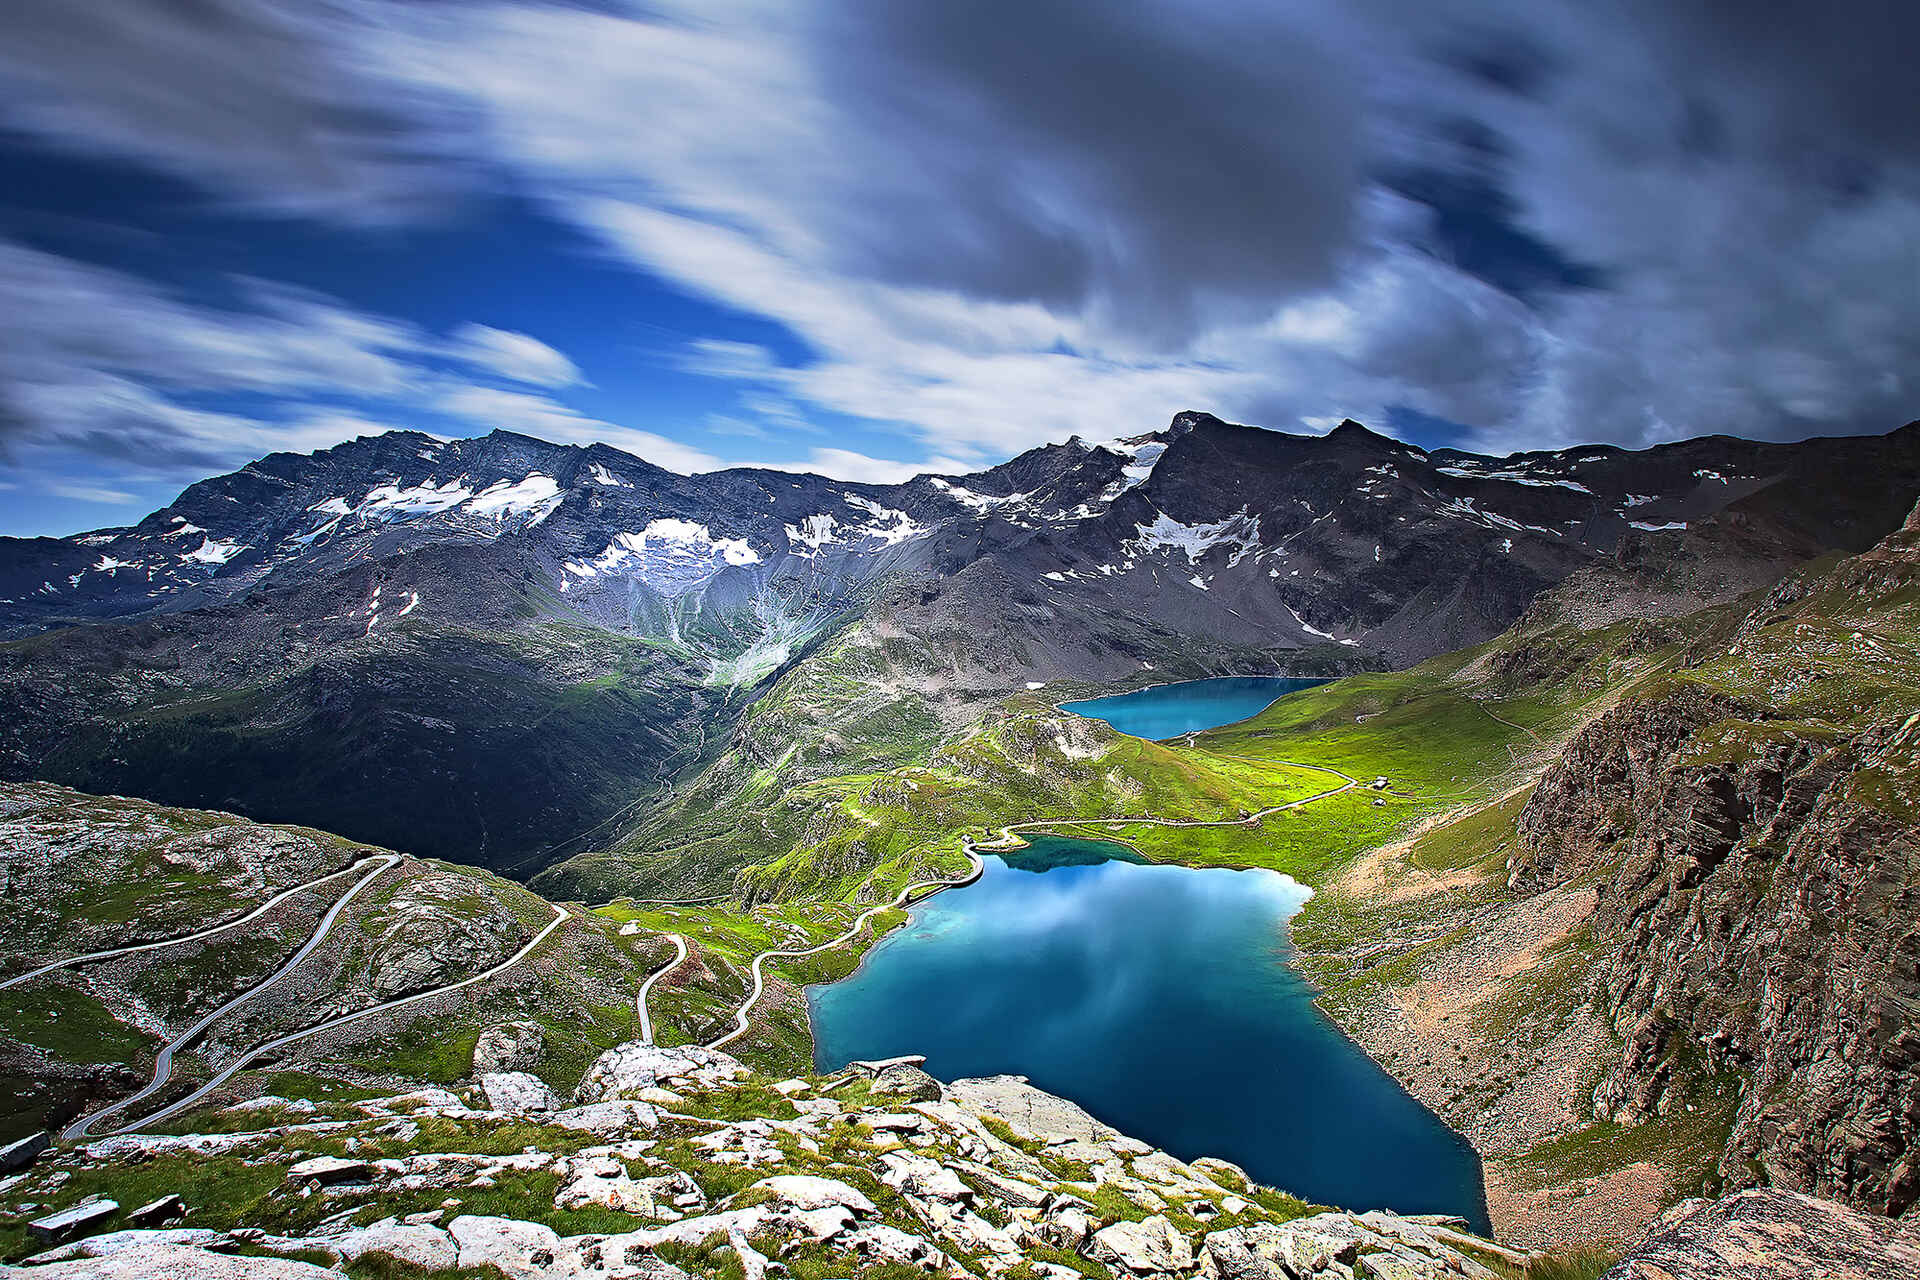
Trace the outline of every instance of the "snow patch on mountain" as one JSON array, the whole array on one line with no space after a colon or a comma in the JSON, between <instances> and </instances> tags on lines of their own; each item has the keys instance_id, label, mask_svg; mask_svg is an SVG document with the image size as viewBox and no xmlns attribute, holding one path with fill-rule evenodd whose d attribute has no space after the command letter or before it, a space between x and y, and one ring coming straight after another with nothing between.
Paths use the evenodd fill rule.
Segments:
<instances>
[{"instance_id":1,"label":"snow patch on mountain","mask_svg":"<svg viewBox=\"0 0 1920 1280\"><path fill-rule=\"evenodd\" d=\"M1512 469L1496 471L1471 470L1457 466L1435 468L1439 473L1457 477L1481 480L1492 480L1537 487L1557 487L1588 494L1594 492L1585 485L1573 480L1562 478L1536 476L1522 470Z\"/></svg>"},{"instance_id":2,"label":"snow patch on mountain","mask_svg":"<svg viewBox=\"0 0 1920 1280\"><path fill-rule=\"evenodd\" d=\"M1017 493L1004 496L982 494L938 477L928 477L929 483L952 499L981 514L1006 506L1024 504L1027 500L1027 494Z\"/></svg>"},{"instance_id":3,"label":"snow patch on mountain","mask_svg":"<svg viewBox=\"0 0 1920 1280\"><path fill-rule=\"evenodd\" d=\"M409 518L416 515L436 513L454 508L474 497L474 492L463 483L464 477L437 486L432 480L404 488L393 482L371 489L356 507L348 507L341 498L330 498L309 508L313 512L345 515L356 512L366 518L388 520Z\"/></svg>"},{"instance_id":4,"label":"snow patch on mountain","mask_svg":"<svg viewBox=\"0 0 1920 1280\"><path fill-rule=\"evenodd\" d=\"M474 514L502 521L510 516L533 514L535 523L544 517L562 500L559 485L554 478L535 472L518 482L498 481L464 503L463 509Z\"/></svg>"},{"instance_id":5,"label":"snow patch on mountain","mask_svg":"<svg viewBox=\"0 0 1920 1280\"><path fill-rule=\"evenodd\" d=\"M673 595L704 585L723 566L743 567L762 563L762 556L743 539L715 536L705 524L678 518L655 519L640 531L618 533L592 560L569 560L563 567L565 574L584 580L606 575L629 574ZM569 583L563 578L562 591Z\"/></svg>"},{"instance_id":6,"label":"snow patch on mountain","mask_svg":"<svg viewBox=\"0 0 1920 1280\"><path fill-rule=\"evenodd\" d=\"M1151 525L1135 525L1136 536L1123 544L1124 551L1133 556L1143 556L1164 549L1184 552L1191 563L1197 564L1207 552L1218 546L1234 547L1228 562L1230 566L1238 564L1245 556L1261 551L1259 516L1250 515L1244 508L1219 522L1189 525L1161 512Z\"/></svg>"},{"instance_id":7,"label":"snow patch on mountain","mask_svg":"<svg viewBox=\"0 0 1920 1280\"><path fill-rule=\"evenodd\" d=\"M223 565L244 549L243 545L228 541L218 541L209 537L203 539L202 544L194 550L185 554L182 558L209 565Z\"/></svg>"},{"instance_id":8,"label":"snow patch on mountain","mask_svg":"<svg viewBox=\"0 0 1920 1280\"><path fill-rule=\"evenodd\" d=\"M845 503L870 517L866 521L844 523L832 515L823 513L807 516L797 524L784 524L790 555L811 560L830 544L852 545L874 540L891 545L932 532L928 527L913 520L906 512L888 507L858 495L843 495Z\"/></svg>"}]
</instances>

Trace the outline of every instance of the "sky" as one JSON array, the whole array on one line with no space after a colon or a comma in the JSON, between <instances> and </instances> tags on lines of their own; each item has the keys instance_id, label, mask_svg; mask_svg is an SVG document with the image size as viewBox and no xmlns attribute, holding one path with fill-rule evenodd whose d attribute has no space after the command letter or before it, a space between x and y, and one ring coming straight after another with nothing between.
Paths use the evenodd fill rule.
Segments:
<instances>
[{"instance_id":1,"label":"sky","mask_svg":"<svg viewBox=\"0 0 1920 1280\"><path fill-rule=\"evenodd\" d=\"M749 462L877 481L985 466L1045 441L1132 436L1191 408L1287 432L1322 432L1348 415L1419 444L1495 452L1603 441L1634 447L1717 431L1767 440L1889 430L1920 414L1920 20L1920 6L1894 0L913 0L10 0L0 60L0 535L57 534L132 522L194 480L276 450L306 451L393 427L469 436L500 427L563 442L602 440L684 473Z\"/></svg>"}]
</instances>

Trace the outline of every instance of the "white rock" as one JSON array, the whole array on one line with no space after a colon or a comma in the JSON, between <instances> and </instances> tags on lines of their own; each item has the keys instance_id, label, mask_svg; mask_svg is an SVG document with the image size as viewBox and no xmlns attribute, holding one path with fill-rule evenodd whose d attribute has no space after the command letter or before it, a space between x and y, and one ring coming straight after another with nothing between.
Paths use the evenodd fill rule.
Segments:
<instances>
[{"instance_id":1,"label":"white rock","mask_svg":"<svg viewBox=\"0 0 1920 1280\"><path fill-rule=\"evenodd\" d=\"M367 1253L384 1253L427 1270L451 1270L458 1265L459 1247L449 1232L436 1226L421 1224L408 1225L388 1220L336 1236L313 1239L312 1244L337 1250L346 1261L352 1261Z\"/></svg>"},{"instance_id":2,"label":"white rock","mask_svg":"<svg viewBox=\"0 0 1920 1280\"><path fill-rule=\"evenodd\" d=\"M436 1114L453 1116L474 1113L457 1095L443 1088L427 1087L383 1098L370 1100L357 1104L361 1109L371 1111L400 1112L429 1111Z\"/></svg>"},{"instance_id":3,"label":"white rock","mask_svg":"<svg viewBox=\"0 0 1920 1280\"><path fill-rule=\"evenodd\" d=\"M637 1096L639 1092L664 1082L713 1089L747 1074L747 1068L728 1054L696 1045L665 1047L630 1041L604 1052L586 1072L575 1094L576 1101L583 1104Z\"/></svg>"},{"instance_id":4,"label":"white rock","mask_svg":"<svg viewBox=\"0 0 1920 1280\"><path fill-rule=\"evenodd\" d=\"M34 1265L83 1258L104 1258L134 1248L149 1245L188 1245L198 1247L211 1247L228 1239L225 1233L205 1228L167 1228L169 1229L123 1230L97 1235L36 1254L26 1260Z\"/></svg>"},{"instance_id":5,"label":"white rock","mask_svg":"<svg viewBox=\"0 0 1920 1280\"><path fill-rule=\"evenodd\" d=\"M151 1243L124 1250L104 1259L81 1259L28 1268L3 1268L0 1273L12 1280L348 1280L342 1271L288 1259L226 1256L185 1245Z\"/></svg>"},{"instance_id":6,"label":"white rock","mask_svg":"<svg viewBox=\"0 0 1920 1280\"><path fill-rule=\"evenodd\" d=\"M887 1225L873 1225L842 1238L839 1246L865 1260L911 1264L930 1271L947 1272L955 1265L948 1256L923 1239Z\"/></svg>"},{"instance_id":7,"label":"white rock","mask_svg":"<svg viewBox=\"0 0 1920 1280\"><path fill-rule=\"evenodd\" d=\"M576 1158L568 1163L569 1178L555 1195L555 1206L562 1209L579 1209L591 1205L653 1218L670 1218L680 1216L676 1211L661 1212L652 1188L630 1177L625 1165L613 1156Z\"/></svg>"},{"instance_id":8,"label":"white rock","mask_svg":"<svg viewBox=\"0 0 1920 1280\"><path fill-rule=\"evenodd\" d=\"M972 1189L952 1170L925 1156L895 1151L881 1156L881 1180L897 1191L927 1199L955 1202L973 1199Z\"/></svg>"},{"instance_id":9,"label":"white rock","mask_svg":"<svg viewBox=\"0 0 1920 1280\"><path fill-rule=\"evenodd\" d=\"M1118 1145L1119 1135L1075 1104L1035 1088L1022 1076L1001 1075L990 1077L954 1081L947 1089L948 1099L970 1114L998 1119L1023 1136L1031 1136L1047 1142L1087 1141Z\"/></svg>"},{"instance_id":10,"label":"white rock","mask_svg":"<svg viewBox=\"0 0 1920 1280\"><path fill-rule=\"evenodd\" d=\"M1155 1215L1140 1222L1116 1222L1095 1233L1087 1250L1088 1255L1100 1261L1116 1264L1138 1274L1148 1274L1191 1270L1194 1265L1192 1250L1186 1239L1163 1217Z\"/></svg>"},{"instance_id":11,"label":"white rock","mask_svg":"<svg viewBox=\"0 0 1920 1280\"><path fill-rule=\"evenodd\" d=\"M472 1057L472 1072L476 1078L487 1074L528 1070L538 1062L545 1048L544 1029L537 1023L526 1020L497 1024L486 1028L477 1039Z\"/></svg>"},{"instance_id":12,"label":"white rock","mask_svg":"<svg viewBox=\"0 0 1920 1280\"><path fill-rule=\"evenodd\" d=\"M325 1156L300 1161L289 1167L288 1174L293 1178L310 1180L323 1185L328 1185L351 1181L363 1181L371 1177L372 1167L365 1161Z\"/></svg>"},{"instance_id":13,"label":"white rock","mask_svg":"<svg viewBox=\"0 0 1920 1280\"><path fill-rule=\"evenodd\" d=\"M456 1266L464 1268L490 1266L498 1267L510 1280L529 1280L549 1276L562 1251L558 1233L542 1225L493 1216L463 1215L449 1222L448 1230L458 1247Z\"/></svg>"},{"instance_id":14,"label":"white rock","mask_svg":"<svg viewBox=\"0 0 1920 1280\"><path fill-rule=\"evenodd\" d=\"M831 1205L790 1215L785 1219L798 1231L817 1244L831 1241L847 1232L856 1222L855 1214L844 1205Z\"/></svg>"},{"instance_id":15,"label":"white rock","mask_svg":"<svg viewBox=\"0 0 1920 1280\"><path fill-rule=\"evenodd\" d=\"M844 1206L864 1216L877 1213L876 1206L864 1193L842 1181L812 1175L786 1175L763 1179L753 1184L751 1189L762 1189L771 1193L780 1204L802 1209L816 1209L834 1205Z\"/></svg>"},{"instance_id":16,"label":"white rock","mask_svg":"<svg viewBox=\"0 0 1920 1280\"><path fill-rule=\"evenodd\" d=\"M480 1084L487 1097L489 1106L492 1110L512 1115L522 1115L554 1112L561 1108L560 1100L542 1079L523 1071L488 1072L480 1077Z\"/></svg>"},{"instance_id":17,"label":"white rock","mask_svg":"<svg viewBox=\"0 0 1920 1280\"><path fill-rule=\"evenodd\" d=\"M761 1229L773 1215L765 1205L688 1218L660 1227L604 1237L569 1237L564 1243L571 1244L597 1240L604 1246L606 1252L635 1257L639 1251L651 1250L663 1243L697 1245L716 1234L730 1235L735 1228L750 1236Z\"/></svg>"},{"instance_id":18,"label":"white rock","mask_svg":"<svg viewBox=\"0 0 1920 1280\"><path fill-rule=\"evenodd\" d=\"M658 1126L658 1114L651 1104L635 1100L623 1099L577 1106L558 1111L546 1118L546 1123L604 1136L651 1130Z\"/></svg>"}]
</instances>

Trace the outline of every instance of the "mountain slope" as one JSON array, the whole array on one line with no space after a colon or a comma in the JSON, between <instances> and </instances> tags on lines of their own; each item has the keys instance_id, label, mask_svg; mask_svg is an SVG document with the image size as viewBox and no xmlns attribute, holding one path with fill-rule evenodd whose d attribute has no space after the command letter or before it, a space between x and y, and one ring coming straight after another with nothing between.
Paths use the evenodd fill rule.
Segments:
<instances>
[{"instance_id":1,"label":"mountain slope","mask_svg":"<svg viewBox=\"0 0 1920 1280\"><path fill-rule=\"evenodd\" d=\"M1702 612L1582 631L1562 621L1595 587L1572 581L1536 606L1541 625L1516 629L1447 678L1534 707L1511 766L1484 785L1480 798L1366 857L1317 896L1295 927L1309 969L1327 988L1328 1010L1487 1156L1489 1203L1500 1230L1528 1242L1628 1236L1674 1197L1758 1184L1806 1191L1897 1216L1914 1204L1916 944L1914 922L1920 891L1919 762L1912 739L1920 702L1920 524L1912 520L1867 554L1811 565L1771 588Z\"/></svg>"}]
</instances>

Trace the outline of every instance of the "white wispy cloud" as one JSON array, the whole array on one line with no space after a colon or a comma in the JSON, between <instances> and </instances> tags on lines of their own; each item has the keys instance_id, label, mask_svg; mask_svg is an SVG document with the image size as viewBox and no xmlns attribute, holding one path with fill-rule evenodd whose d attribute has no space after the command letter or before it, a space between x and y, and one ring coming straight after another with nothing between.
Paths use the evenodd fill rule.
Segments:
<instances>
[{"instance_id":1,"label":"white wispy cloud","mask_svg":"<svg viewBox=\"0 0 1920 1280\"><path fill-rule=\"evenodd\" d=\"M558 388L582 384L585 380L575 363L562 352L530 335L470 322L454 331L446 352L453 358L488 370L502 377L522 383Z\"/></svg>"},{"instance_id":2,"label":"white wispy cloud","mask_svg":"<svg viewBox=\"0 0 1920 1280\"><path fill-rule=\"evenodd\" d=\"M543 394L480 386L454 386L441 391L435 402L436 409L482 427L512 430L552 441L580 444L602 442L624 450L664 468L688 474L715 469L723 465L714 455L659 435L593 419Z\"/></svg>"},{"instance_id":3,"label":"white wispy cloud","mask_svg":"<svg viewBox=\"0 0 1920 1280\"><path fill-rule=\"evenodd\" d=\"M824 447L812 449L804 459L764 464L768 469L811 473L842 480L880 484L900 483L922 474L947 475L961 474L974 470L974 466L947 457L935 457L916 462L903 462L876 458L854 451L837 448Z\"/></svg>"}]
</instances>

